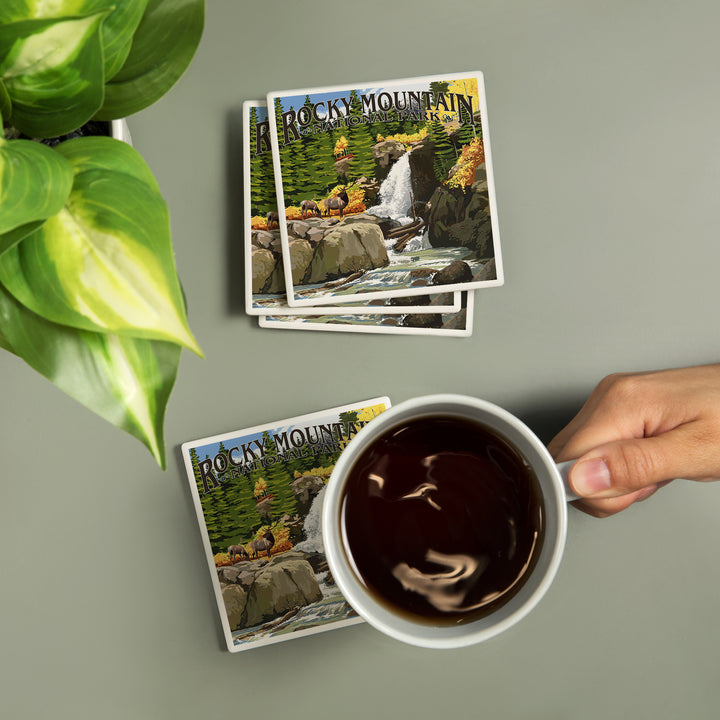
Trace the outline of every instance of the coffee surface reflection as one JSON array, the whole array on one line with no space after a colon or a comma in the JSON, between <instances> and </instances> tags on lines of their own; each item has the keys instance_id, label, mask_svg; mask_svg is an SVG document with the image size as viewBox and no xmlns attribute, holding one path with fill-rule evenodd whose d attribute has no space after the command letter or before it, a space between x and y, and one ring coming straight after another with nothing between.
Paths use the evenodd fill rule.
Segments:
<instances>
[{"instance_id":1,"label":"coffee surface reflection","mask_svg":"<svg viewBox=\"0 0 720 720\"><path fill-rule=\"evenodd\" d=\"M515 595L531 572L539 555L543 537L543 501L535 474L520 455L502 436L478 423L451 415L418 418L390 429L361 454L350 471L342 499L340 524L347 556L358 578L380 602L411 620L435 624L469 622L488 615Z\"/></svg>"}]
</instances>

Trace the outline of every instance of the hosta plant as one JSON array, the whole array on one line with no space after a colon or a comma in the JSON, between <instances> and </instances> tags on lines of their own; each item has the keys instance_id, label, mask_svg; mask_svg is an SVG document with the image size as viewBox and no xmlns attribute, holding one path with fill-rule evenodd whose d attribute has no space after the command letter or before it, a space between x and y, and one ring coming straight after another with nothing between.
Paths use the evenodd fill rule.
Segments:
<instances>
[{"instance_id":1,"label":"hosta plant","mask_svg":"<svg viewBox=\"0 0 720 720\"><path fill-rule=\"evenodd\" d=\"M188 326L184 298L175 267L168 211L156 180L141 156L128 144L106 136L81 136L56 142L59 137L80 134L90 121L123 118L153 104L173 86L191 62L202 35L205 0L0 0L0 328L0 348L14 354L82 404L143 442L164 469L166 461L163 428L165 409L176 376L182 347L202 354Z\"/></svg>"}]
</instances>

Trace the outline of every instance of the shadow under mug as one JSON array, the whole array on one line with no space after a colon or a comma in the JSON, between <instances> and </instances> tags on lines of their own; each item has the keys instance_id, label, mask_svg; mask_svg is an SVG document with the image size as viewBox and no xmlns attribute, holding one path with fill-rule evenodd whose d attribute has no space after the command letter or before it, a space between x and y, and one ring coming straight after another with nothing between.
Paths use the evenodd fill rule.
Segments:
<instances>
[{"instance_id":1,"label":"shadow under mug","mask_svg":"<svg viewBox=\"0 0 720 720\"><path fill-rule=\"evenodd\" d=\"M413 645L430 648L453 648L466 646L486 640L509 628L528 614L543 597L555 577L564 549L567 526L567 502L576 498L566 478L573 461L556 464L541 441L521 420L502 408L486 401L468 396L452 394L439 394L419 397L403 402L385 411L361 429L343 451L331 475L325 493L322 512L322 533L328 565L334 579L345 598L355 611L371 625L391 637ZM544 541L534 568L522 587L514 596L487 616L470 622L452 625L435 625L409 620L373 598L355 572L344 547L341 517L341 508L347 479L356 461L366 449L388 430L412 420L436 416L457 417L476 421L500 435L519 452L533 469L539 483L544 505Z\"/></svg>"}]
</instances>

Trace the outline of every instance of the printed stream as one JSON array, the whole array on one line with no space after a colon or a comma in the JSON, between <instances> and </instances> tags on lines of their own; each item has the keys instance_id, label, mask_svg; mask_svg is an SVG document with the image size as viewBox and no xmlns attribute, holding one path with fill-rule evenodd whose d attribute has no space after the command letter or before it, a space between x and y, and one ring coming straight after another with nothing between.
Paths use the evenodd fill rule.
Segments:
<instances>
[{"instance_id":1,"label":"printed stream","mask_svg":"<svg viewBox=\"0 0 720 720\"><path fill-rule=\"evenodd\" d=\"M359 617L346 602L336 585L327 585L325 581L327 573L315 574L323 595L322 599L304 607L280 624L273 620L251 627L243 628L232 633L235 646L247 641L255 641L302 630L320 627L326 624ZM321 533L321 513L325 487L315 497L306 516L303 528L306 539L295 545L293 549L308 553L325 553Z\"/></svg>"},{"instance_id":2,"label":"printed stream","mask_svg":"<svg viewBox=\"0 0 720 720\"><path fill-rule=\"evenodd\" d=\"M394 240L386 240L386 246L390 262L388 266L368 271L360 278L344 289L340 288L334 291L334 296L410 288L413 280L410 275L412 270L432 268L445 266L456 260L463 260L469 265L474 274L482 268L483 264L474 258L473 251L463 248L433 248L429 245L426 233L411 239L403 252L399 253L393 250ZM384 218L388 217L404 225L413 222L411 172L409 158L410 153L406 153L397 160L379 189L380 203L366 210L367 214ZM312 297L312 290L320 290L323 284L303 286L302 297Z\"/></svg>"}]
</instances>

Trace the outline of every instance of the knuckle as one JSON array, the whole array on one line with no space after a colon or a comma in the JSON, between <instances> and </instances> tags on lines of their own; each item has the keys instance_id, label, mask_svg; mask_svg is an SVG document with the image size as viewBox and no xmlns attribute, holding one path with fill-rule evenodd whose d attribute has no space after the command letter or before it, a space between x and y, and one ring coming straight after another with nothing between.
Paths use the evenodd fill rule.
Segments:
<instances>
[{"instance_id":1,"label":"knuckle","mask_svg":"<svg viewBox=\"0 0 720 720\"><path fill-rule=\"evenodd\" d=\"M609 392L622 377L624 377L624 373L613 373L604 377L597 385L597 389L600 393L605 394Z\"/></svg>"},{"instance_id":2,"label":"knuckle","mask_svg":"<svg viewBox=\"0 0 720 720\"><path fill-rule=\"evenodd\" d=\"M635 443L623 446L619 454L611 460L613 465L610 469L611 477L618 480L614 483L615 489L631 491L644 487L656 477L657 464L653 455L645 450L641 445Z\"/></svg>"},{"instance_id":3,"label":"knuckle","mask_svg":"<svg viewBox=\"0 0 720 720\"><path fill-rule=\"evenodd\" d=\"M612 376L612 382L608 385L607 395L609 400L614 403L624 405L637 403L645 394L646 382L644 376L640 375L626 374L617 374Z\"/></svg>"},{"instance_id":4,"label":"knuckle","mask_svg":"<svg viewBox=\"0 0 720 720\"><path fill-rule=\"evenodd\" d=\"M693 434L688 436L685 441L685 455L688 459L687 464L691 464L695 471L692 477L706 476L720 478L720 445L717 441L720 437L720 425L716 426L706 424L695 427Z\"/></svg>"}]
</instances>

